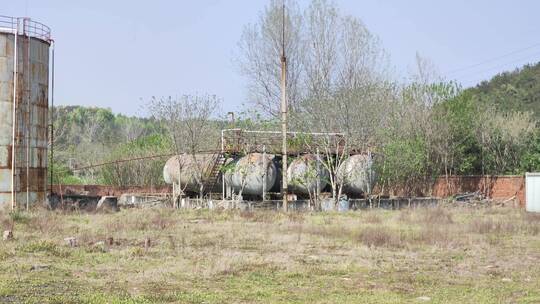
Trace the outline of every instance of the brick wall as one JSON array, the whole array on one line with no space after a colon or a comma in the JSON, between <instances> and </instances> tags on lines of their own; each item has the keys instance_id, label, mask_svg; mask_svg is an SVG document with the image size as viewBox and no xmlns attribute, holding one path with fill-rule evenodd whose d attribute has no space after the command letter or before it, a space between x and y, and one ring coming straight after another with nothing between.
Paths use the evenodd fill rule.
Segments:
<instances>
[{"instance_id":1,"label":"brick wall","mask_svg":"<svg viewBox=\"0 0 540 304\"><path fill-rule=\"evenodd\" d=\"M525 180L524 176L451 176L447 178L443 177L439 177L433 185L430 192L425 196L447 197L462 193L479 191L485 196L497 200L506 200L514 197L520 206L525 207ZM119 196L124 193L171 193L173 188L169 186L157 187L122 187L91 185L54 185L52 190L56 193L69 194L82 194L94 196Z\"/></svg>"},{"instance_id":2,"label":"brick wall","mask_svg":"<svg viewBox=\"0 0 540 304\"><path fill-rule=\"evenodd\" d=\"M136 186L124 187L107 186L99 185L53 185L53 192L59 194L80 194L92 196L119 196L125 193L143 193L147 194L156 193L171 193L173 188L169 186L153 187L140 187Z\"/></svg>"},{"instance_id":3,"label":"brick wall","mask_svg":"<svg viewBox=\"0 0 540 304\"><path fill-rule=\"evenodd\" d=\"M452 176L448 178L443 177L439 177L432 187L432 196L445 197L461 193L479 191L487 197L497 200L505 200L514 197L521 207L525 207L525 180L524 176Z\"/></svg>"}]
</instances>

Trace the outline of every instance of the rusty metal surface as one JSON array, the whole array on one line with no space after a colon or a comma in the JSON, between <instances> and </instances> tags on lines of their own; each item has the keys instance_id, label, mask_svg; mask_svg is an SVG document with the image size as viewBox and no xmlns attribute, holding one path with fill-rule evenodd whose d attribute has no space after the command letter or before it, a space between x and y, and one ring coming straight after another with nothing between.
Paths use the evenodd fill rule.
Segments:
<instances>
[{"instance_id":1,"label":"rusty metal surface","mask_svg":"<svg viewBox=\"0 0 540 304\"><path fill-rule=\"evenodd\" d=\"M201 154L190 155L192 154L183 154L171 157L165 164L163 169L164 179L167 184L179 184L180 180L180 187L186 191L198 193L200 190L200 183L204 185L204 181L208 178L205 173L211 168L215 161L215 155L211 154Z\"/></svg>"},{"instance_id":2,"label":"rusty metal surface","mask_svg":"<svg viewBox=\"0 0 540 304\"><path fill-rule=\"evenodd\" d=\"M344 161L341 164L337 172L338 181L343 183L343 189L345 193L354 194L371 193L376 181L376 175L374 171L374 162L371 154L359 154L355 155L352 155Z\"/></svg>"},{"instance_id":3,"label":"rusty metal surface","mask_svg":"<svg viewBox=\"0 0 540 304\"><path fill-rule=\"evenodd\" d=\"M223 129L221 139L223 152L234 154L242 154L255 152L262 153L264 149L268 153L282 155L282 136L281 132L275 131L258 131L239 129ZM345 145L345 138L343 134L339 133L319 133L287 132L288 149L287 154L292 156L303 153L315 153L316 147L325 147L332 151L342 152Z\"/></svg>"},{"instance_id":4,"label":"rusty metal surface","mask_svg":"<svg viewBox=\"0 0 540 304\"><path fill-rule=\"evenodd\" d=\"M232 188L236 193L240 193L248 195L262 195L264 191L269 191L274 185L276 181L278 173L277 168L273 160L275 156L271 154L266 154L266 160L263 153L251 153L236 160L230 164L230 169L225 172L224 177L226 184Z\"/></svg>"},{"instance_id":5,"label":"rusty metal surface","mask_svg":"<svg viewBox=\"0 0 540 304\"><path fill-rule=\"evenodd\" d=\"M51 41L51 29L46 25L40 22L34 21L29 18L21 17L15 17L0 15L0 32L13 32L14 29L17 29L17 25L19 25L19 33L34 38L49 42Z\"/></svg>"},{"instance_id":6,"label":"rusty metal surface","mask_svg":"<svg viewBox=\"0 0 540 304\"><path fill-rule=\"evenodd\" d=\"M14 71L15 35L6 31L6 19L0 16L0 205L11 203L11 177L14 172L16 201L20 207L25 206L27 202L31 204L40 203L46 200L47 176L48 114L49 54L50 30L34 22L23 22L24 28L20 29L17 44L17 69L15 141L15 167L12 171L12 160L13 144L12 131L13 125Z\"/></svg>"},{"instance_id":7,"label":"rusty metal surface","mask_svg":"<svg viewBox=\"0 0 540 304\"><path fill-rule=\"evenodd\" d=\"M328 183L329 179L329 175L328 171L317 157L316 155L310 154L305 154L293 160L287 170L287 177L289 184L289 188L292 193L313 195L317 190L322 191Z\"/></svg>"}]
</instances>

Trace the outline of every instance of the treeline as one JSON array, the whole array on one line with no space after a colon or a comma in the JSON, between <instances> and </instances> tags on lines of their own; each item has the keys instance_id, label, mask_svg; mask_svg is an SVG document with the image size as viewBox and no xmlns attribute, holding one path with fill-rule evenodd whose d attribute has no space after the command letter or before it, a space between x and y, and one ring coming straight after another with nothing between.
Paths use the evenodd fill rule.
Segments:
<instances>
[{"instance_id":1,"label":"treeline","mask_svg":"<svg viewBox=\"0 0 540 304\"><path fill-rule=\"evenodd\" d=\"M54 159L52 163L55 183L72 184L146 185L162 183L161 171L164 160L158 159L151 159L144 162L120 164L112 164L108 166L78 170L84 168L103 163L124 159L171 153L171 146L162 124L151 118L130 117L120 114L114 114L110 109L76 106L61 106L54 109ZM128 170L131 174L125 174Z\"/></svg>"},{"instance_id":2,"label":"treeline","mask_svg":"<svg viewBox=\"0 0 540 304\"><path fill-rule=\"evenodd\" d=\"M538 126L540 106L540 65L528 66L510 73L504 73L465 91L457 84L438 77L432 64L420 56L416 57L417 69L407 78L396 82L390 72L388 58L377 36L370 32L359 18L342 13L334 4L324 0L313 0L303 10L294 0L287 2L287 16L282 17L282 1L271 1L255 24L247 25L240 39L235 62L248 82L247 91L252 103L244 113L236 113L236 127L260 130L279 130L281 50L284 45L287 57L287 89L290 116L289 129L294 131L315 132L338 132L346 135L345 147L338 154L327 150L336 143L318 141L317 148L305 138L304 144L318 151L326 152L329 172L336 169L348 153L371 152L375 157L379 185L387 190L411 193L423 192L438 176L489 174L519 174L540 170L540 132ZM165 158L112 164L98 168L78 171L72 168L121 159L171 153L180 153L216 149L220 130L230 126L218 111L221 101L215 95L198 96L167 97L154 99L148 103L149 118L124 117L105 109L74 107L59 107L56 112L55 165L64 169L65 175L59 175L59 182L101 183L119 185L153 185L162 183L161 170ZM338 179L331 184L339 187ZM283 39L283 19L286 31Z\"/></svg>"},{"instance_id":3,"label":"treeline","mask_svg":"<svg viewBox=\"0 0 540 304\"><path fill-rule=\"evenodd\" d=\"M295 0L287 1L284 36L281 1L270 1L257 22L246 26L240 40L238 61L240 69L249 84L247 88L255 106L267 117L279 119L280 51L285 50L288 65L287 74L291 119L290 124L295 130L310 132L340 132L347 135L347 148L351 151L371 151L375 154L380 185L387 189L415 193L427 188L437 176L460 174L516 174L540 169L537 117L533 111L539 108L538 91L540 84L538 66L524 68L516 72L502 74L474 89L464 90L457 84L441 78L430 61L417 54L415 71L404 80L395 81L386 54L377 36L370 32L359 18L346 14L330 1L313 0L303 9Z\"/></svg>"},{"instance_id":4,"label":"treeline","mask_svg":"<svg viewBox=\"0 0 540 304\"><path fill-rule=\"evenodd\" d=\"M462 91L455 89L456 94L443 93L446 97L431 105L425 105L423 99L404 93L411 101L397 99L398 111L391 115L391 127L383 129L377 145L381 158L378 162L378 170L382 185L388 188L413 193L423 192L438 176L461 175L490 175L523 174L524 172L540 170L540 132L536 126L537 122L532 113L501 109L493 104L479 102L476 96L470 91ZM438 96L453 84L434 84L426 87L424 94ZM404 88L406 93L411 86Z\"/></svg>"},{"instance_id":5,"label":"treeline","mask_svg":"<svg viewBox=\"0 0 540 304\"><path fill-rule=\"evenodd\" d=\"M171 135L171 129L181 133L182 139L188 138L189 134L185 130L189 124L185 124L181 121L177 121L173 129L170 122L154 117L148 103L149 118L133 117L113 113L110 109L78 106L64 106L56 107L54 113L54 124L55 128L54 137L54 159L51 163L54 177L54 183L69 184L98 184L122 186L134 185L149 186L156 186L163 185L163 165L170 155L177 153L184 153L190 148L187 142L182 142L181 146L176 146L175 141ZM208 127L198 138L197 150L212 150L219 147L219 135L222 128L228 125L217 117L208 122Z\"/></svg>"}]
</instances>

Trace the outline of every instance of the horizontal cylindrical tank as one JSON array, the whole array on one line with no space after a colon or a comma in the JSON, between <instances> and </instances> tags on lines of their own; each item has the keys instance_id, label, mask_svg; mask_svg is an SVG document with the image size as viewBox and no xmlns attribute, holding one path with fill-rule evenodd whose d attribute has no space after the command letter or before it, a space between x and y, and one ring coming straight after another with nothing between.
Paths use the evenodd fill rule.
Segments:
<instances>
[{"instance_id":1,"label":"horizontal cylindrical tank","mask_svg":"<svg viewBox=\"0 0 540 304\"><path fill-rule=\"evenodd\" d=\"M292 161L287 170L287 176L290 192L298 194L314 194L317 190L321 191L328 183L329 177L329 173L317 157L311 154L307 154L299 157Z\"/></svg>"},{"instance_id":2,"label":"horizontal cylindrical tank","mask_svg":"<svg viewBox=\"0 0 540 304\"><path fill-rule=\"evenodd\" d=\"M266 158L260 153L251 153L229 164L229 169L227 169L224 177L227 185L231 187L234 192L249 195L262 195L264 191L269 191L275 184L277 173L277 169L273 160L275 155L266 154Z\"/></svg>"},{"instance_id":3,"label":"horizontal cylindrical tank","mask_svg":"<svg viewBox=\"0 0 540 304\"><path fill-rule=\"evenodd\" d=\"M343 161L338 169L337 176L339 182L343 183L343 192L353 194L371 193L372 190L376 181L376 177L373 166L373 159L371 155L363 154L356 155L353 155Z\"/></svg>"},{"instance_id":4,"label":"horizontal cylindrical tank","mask_svg":"<svg viewBox=\"0 0 540 304\"><path fill-rule=\"evenodd\" d=\"M170 158L165 164L163 171L163 176L166 183L180 185L180 188L186 191L199 193L200 189L200 184L203 179L205 173L215 160L215 156L211 154L181 154Z\"/></svg>"}]
</instances>

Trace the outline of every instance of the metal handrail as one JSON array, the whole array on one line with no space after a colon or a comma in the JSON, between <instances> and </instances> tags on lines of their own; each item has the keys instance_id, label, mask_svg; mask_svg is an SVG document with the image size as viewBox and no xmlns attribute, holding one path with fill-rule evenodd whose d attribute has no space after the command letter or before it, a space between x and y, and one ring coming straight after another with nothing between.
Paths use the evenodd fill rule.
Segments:
<instances>
[{"instance_id":1,"label":"metal handrail","mask_svg":"<svg viewBox=\"0 0 540 304\"><path fill-rule=\"evenodd\" d=\"M46 25L40 22L34 21L29 18L25 17L13 17L0 15L0 32L5 32L14 33L16 30L19 35L36 38L49 42L53 41L52 40L51 35L51 29Z\"/></svg>"}]
</instances>

